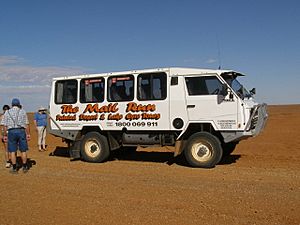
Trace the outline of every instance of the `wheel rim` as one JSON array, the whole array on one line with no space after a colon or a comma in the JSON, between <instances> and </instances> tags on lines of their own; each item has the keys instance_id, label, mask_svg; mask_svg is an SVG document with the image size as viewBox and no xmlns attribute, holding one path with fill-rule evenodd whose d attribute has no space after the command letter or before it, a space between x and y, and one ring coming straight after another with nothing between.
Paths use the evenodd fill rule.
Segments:
<instances>
[{"instance_id":1,"label":"wheel rim","mask_svg":"<svg viewBox=\"0 0 300 225\"><path fill-rule=\"evenodd\" d=\"M192 147L191 152L194 159L200 162L204 162L208 160L212 157L212 146L208 143L202 142L198 142L200 143L195 143Z\"/></svg>"},{"instance_id":2,"label":"wheel rim","mask_svg":"<svg viewBox=\"0 0 300 225\"><path fill-rule=\"evenodd\" d=\"M99 144L96 140L90 140L85 143L85 150L86 154L90 157L95 157L100 154L101 150L101 146Z\"/></svg>"}]
</instances>

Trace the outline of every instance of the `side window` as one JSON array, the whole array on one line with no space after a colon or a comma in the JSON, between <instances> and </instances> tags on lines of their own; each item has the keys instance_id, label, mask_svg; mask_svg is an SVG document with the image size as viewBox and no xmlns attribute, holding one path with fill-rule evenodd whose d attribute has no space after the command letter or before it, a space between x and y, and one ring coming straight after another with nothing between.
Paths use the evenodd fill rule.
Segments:
<instances>
[{"instance_id":1,"label":"side window","mask_svg":"<svg viewBox=\"0 0 300 225\"><path fill-rule=\"evenodd\" d=\"M117 76L109 77L108 80L108 101L113 101L111 102L118 101L132 101L134 97L134 76L132 75L128 75L124 76Z\"/></svg>"},{"instance_id":2,"label":"side window","mask_svg":"<svg viewBox=\"0 0 300 225\"><path fill-rule=\"evenodd\" d=\"M185 78L188 92L189 95L218 95L222 89L222 84L218 78L214 76L201 76L197 77L187 77Z\"/></svg>"},{"instance_id":3,"label":"side window","mask_svg":"<svg viewBox=\"0 0 300 225\"><path fill-rule=\"evenodd\" d=\"M80 102L84 103L88 103L103 102L104 100L104 78L93 78L91 79L82 79L80 82Z\"/></svg>"},{"instance_id":4,"label":"side window","mask_svg":"<svg viewBox=\"0 0 300 225\"><path fill-rule=\"evenodd\" d=\"M138 100L162 100L166 98L167 82L167 77L166 73L149 73L145 74L140 74L138 77L138 86L137 84L138 90L138 97L137 95Z\"/></svg>"},{"instance_id":5,"label":"side window","mask_svg":"<svg viewBox=\"0 0 300 225\"><path fill-rule=\"evenodd\" d=\"M77 93L78 87L77 80L63 80L61 81L57 81L55 85L55 103L58 104L73 104L77 102Z\"/></svg>"}]
</instances>

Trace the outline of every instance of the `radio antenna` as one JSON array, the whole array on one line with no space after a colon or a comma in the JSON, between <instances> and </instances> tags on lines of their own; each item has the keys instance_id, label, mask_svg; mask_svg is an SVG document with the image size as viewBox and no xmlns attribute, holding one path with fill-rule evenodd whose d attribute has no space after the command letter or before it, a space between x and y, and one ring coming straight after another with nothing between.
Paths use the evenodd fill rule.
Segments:
<instances>
[{"instance_id":1,"label":"radio antenna","mask_svg":"<svg viewBox=\"0 0 300 225\"><path fill-rule=\"evenodd\" d=\"M219 63L218 68L220 71L221 67L221 54L220 45L219 41L218 34L216 34L217 45L218 55L218 63Z\"/></svg>"}]
</instances>

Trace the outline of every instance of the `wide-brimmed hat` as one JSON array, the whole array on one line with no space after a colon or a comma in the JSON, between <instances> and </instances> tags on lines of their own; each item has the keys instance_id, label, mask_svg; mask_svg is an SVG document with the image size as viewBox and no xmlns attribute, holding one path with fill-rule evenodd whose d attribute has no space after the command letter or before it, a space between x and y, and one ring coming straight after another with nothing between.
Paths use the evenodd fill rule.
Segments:
<instances>
[{"instance_id":1,"label":"wide-brimmed hat","mask_svg":"<svg viewBox=\"0 0 300 225\"><path fill-rule=\"evenodd\" d=\"M46 111L46 107L45 109L42 105L41 107L39 107L38 111Z\"/></svg>"}]
</instances>

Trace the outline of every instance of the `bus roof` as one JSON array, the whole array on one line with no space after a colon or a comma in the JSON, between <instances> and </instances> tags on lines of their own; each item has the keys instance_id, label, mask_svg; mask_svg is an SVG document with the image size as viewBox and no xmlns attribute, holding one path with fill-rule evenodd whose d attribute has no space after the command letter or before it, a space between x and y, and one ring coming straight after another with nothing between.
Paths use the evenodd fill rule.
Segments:
<instances>
[{"instance_id":1,"label":"bus roof","mask_svg":"<svg viewBox=\"0 0 300 225\"><path fill-rule=\"evenodd\" d=\"M170 76L194 75L217 74L221 74L225 73L229 75L244 76L244 74L231 70L222 70L208 69L192 68L174 67L170 67L168 68L160 68L150 69L134 70L128 71L112 72L93 74L86 74L65 76L57 77L53 78L53 80L72 79L77 79L93 77L97 76L106 77L108 76L123 75L133 74L148 73L169 72Z\"/></svg>"}]
</instances>

